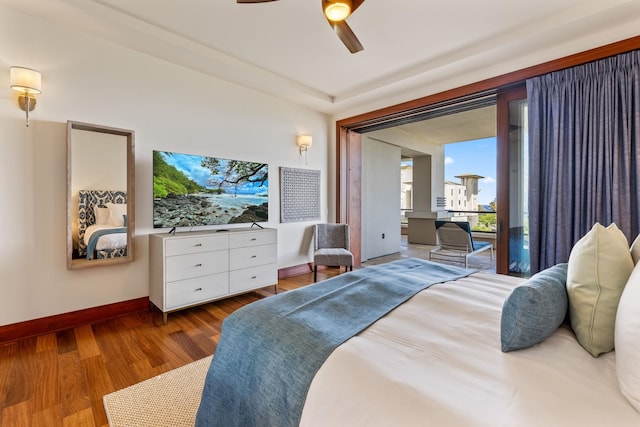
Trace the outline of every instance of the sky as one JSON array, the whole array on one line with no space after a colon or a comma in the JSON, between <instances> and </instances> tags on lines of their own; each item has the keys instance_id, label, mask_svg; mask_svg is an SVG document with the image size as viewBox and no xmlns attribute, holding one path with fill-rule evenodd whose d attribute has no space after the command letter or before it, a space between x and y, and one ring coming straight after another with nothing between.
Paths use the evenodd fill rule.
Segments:
<instances>
[{"instance_id":1,"label":"sky","mask_svg":"<svg viewBox=\"0 0 640 427\"><path fill-rule=\"evenodd\" d=\"M201 161L206 157L195 155L177 153L173 153L169 156L162 152L164 160L169 164L175 167L183 173L190 179L207 188L217 188L217 184L223 179L221 175L214 176L209 169L201 166ZM239 184L237 194L248 194L263 193L267 191L268 182L261 188L255 184L246 182ZM221 163L221 169L226 168L227 159L219 159Z\"/></svg>"},{"instance_id":2,"label":"sky","mask_svg":"<svg viewBox=\"0 0 640 427\"><path fill-rule=\"evenodd\" d=\"M469 174L474 174L486 177L479 180L479 189L478 200L480 205L487 205L496 198L496 137L487 138L457 143L445 144L445 180L456 182L460 182L460 178L455 178L456 175Z\"/></svg>"}]
</instances>

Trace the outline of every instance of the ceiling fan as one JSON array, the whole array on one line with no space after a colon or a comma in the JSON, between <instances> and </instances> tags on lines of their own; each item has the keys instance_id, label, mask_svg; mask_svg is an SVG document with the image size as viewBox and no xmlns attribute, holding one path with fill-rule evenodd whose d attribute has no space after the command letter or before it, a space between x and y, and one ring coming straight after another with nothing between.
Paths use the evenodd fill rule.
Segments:
<instances>
[{"instance_id":1,"label":"ceiling fan","mask_svg":"<svg viewBox=\"0 0 640 427\"><path fill-rule=\"evenodd\" d=\"M363 0L321 0L323 11L327 20L339 38L351 53L356 53L364 49L360 42L345 20L348 17L365 1ZM261 3L274 1L278 0L237 0L238 4Z\"/></svg>"}]
</instances>

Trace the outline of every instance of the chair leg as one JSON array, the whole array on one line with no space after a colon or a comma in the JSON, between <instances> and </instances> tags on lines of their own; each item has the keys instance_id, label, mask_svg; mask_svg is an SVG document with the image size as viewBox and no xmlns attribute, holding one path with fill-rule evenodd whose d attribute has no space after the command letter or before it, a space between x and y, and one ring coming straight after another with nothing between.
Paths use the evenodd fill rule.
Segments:
<instances>
[{"instance_id":1,"label":"chair leg","mask_svg":"<svg viewBox=\"0 0 640 427\"><path fill-rule=\"evenodd\" d=\"M314 265L314 282L318 281L317 280L317 265Z\"/></svg>"},{"instance_id":2,"label":"chair leg","mask_svg":"<svg viewBox=\"0 0 640 427\"><path fill-rule=\"evenodd\" d=\"M350 265L349 267L350 271L353 271L353 265Z\"/></svg>"}]
</instances>

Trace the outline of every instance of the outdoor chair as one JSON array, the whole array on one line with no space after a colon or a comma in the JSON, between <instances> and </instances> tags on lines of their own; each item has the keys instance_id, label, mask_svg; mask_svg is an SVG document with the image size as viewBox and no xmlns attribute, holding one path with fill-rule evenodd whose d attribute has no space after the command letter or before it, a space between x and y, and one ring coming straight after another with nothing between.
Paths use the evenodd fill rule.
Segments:
<instances>
[{"instance_id":1,"label":"outdoor chair","mask_svg":"<svg viewBox=\"0 0 640 427\"><path fill-rule=\"evenodd\" d=\"M471 230L469 222L442 221L436 220L435 223L438 247L430 251L430 260L439 260L453 262L464 262L465 269L468 265L468 261L469 257L482 251L489 250L493 261L493 244L486 242L474 242L472 236Z\"/></svg>"}]
</instances>

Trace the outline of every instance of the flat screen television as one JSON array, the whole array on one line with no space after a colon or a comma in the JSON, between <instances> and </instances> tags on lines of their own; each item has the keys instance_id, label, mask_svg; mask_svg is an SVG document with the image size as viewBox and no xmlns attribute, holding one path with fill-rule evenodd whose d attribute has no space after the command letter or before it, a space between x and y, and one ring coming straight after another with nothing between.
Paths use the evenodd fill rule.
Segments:
<instances>
[{"instance_id":1,"label":"flat screen television","mask_svg":"<svg viewBox=\"0 0 640 427\"><path fill-rule=\"evenodd\" d=\"M268 164L245 161L153 150L153 228L209 226L214 225L256 223L268 221Z\"/></svg>"}]
</instances>

